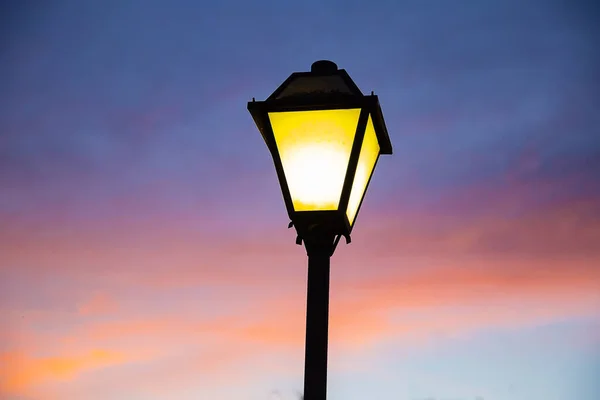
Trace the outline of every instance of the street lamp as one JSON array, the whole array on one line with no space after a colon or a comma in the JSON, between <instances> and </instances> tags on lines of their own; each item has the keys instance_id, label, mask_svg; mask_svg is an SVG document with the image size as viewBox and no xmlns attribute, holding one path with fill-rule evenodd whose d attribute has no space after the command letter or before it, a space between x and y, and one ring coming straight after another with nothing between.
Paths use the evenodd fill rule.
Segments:
<instances>
[{"instance_id":1,"label":"street lamp","mask_svg":"<svg viewBox=\"0 0 600 400\"><path fill-rule=\"evenodd\" d=\"M289 227L295 227L297 234L296 243L305 245L308 257L308 273L304 392L304 400L325 400L326 395L330 258L342 236L350 244L350 235L374 169L380 154L392 154L392 148L377 96L373 94L364 96L346 72L331 61L322 60L312 64L311 71L294 73L264 101L250 101L248 108L272 156L290 221Z\"/></svg>"}]
</instances>

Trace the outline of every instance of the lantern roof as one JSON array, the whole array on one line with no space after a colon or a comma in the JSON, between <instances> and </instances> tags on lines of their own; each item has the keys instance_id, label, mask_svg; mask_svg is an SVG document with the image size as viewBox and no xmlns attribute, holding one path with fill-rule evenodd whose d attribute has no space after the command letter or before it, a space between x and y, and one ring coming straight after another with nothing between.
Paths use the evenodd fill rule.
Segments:
<instances>
[{"instance_id":1,"label":"lantern roof","mask_svg":"<svg viewBox=\"0 0 600 400\"><path fill-rule=\"evenodd\" d=\"M335 63L327 60L321 60L312 64L310 72L297 72L292 74L266 101L296 99L308 96L328 96L332 95L351 96L356 96L363 97L362 93L345 70L339 69Z\"/></svg>"}]
</instances>

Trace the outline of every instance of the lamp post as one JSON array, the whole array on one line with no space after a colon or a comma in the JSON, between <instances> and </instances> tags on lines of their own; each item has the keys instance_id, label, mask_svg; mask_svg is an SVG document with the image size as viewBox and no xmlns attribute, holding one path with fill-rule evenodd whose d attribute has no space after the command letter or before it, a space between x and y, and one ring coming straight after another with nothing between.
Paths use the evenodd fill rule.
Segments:
<instances>
[{"instance_id":1,"label":"lamp post","mask_svg":"<svg viewBox=\"0 0 600 400\"><path fill-rule=\"evenodd\" d=\"M380 154L392 154L392 148L377 95L364 95L346 72L331 61L323 60L312 63L311 72L295 72L264 101L250 101L248 108L272 156L290 221L289 228L294 227L297 233L296 244L305 246L308 257L307 310L305 354L304 400L326 400L330 260L341 237L350 243L350 235L376 164Z\"/></svg>"}]
</instances>

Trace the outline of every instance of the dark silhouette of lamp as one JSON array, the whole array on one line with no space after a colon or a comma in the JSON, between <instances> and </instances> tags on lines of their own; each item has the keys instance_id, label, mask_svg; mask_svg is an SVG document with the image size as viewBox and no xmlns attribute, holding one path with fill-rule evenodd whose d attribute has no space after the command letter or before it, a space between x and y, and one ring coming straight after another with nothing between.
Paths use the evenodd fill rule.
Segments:
<instances>
[{"instance_id":1,"label":"dark silhouette of lamp","mask_svg":"<svg viewBox=\"0 0 600 400\"><path fill-rule=\"evenodd\" d=\"M350 235L380 154L392 154L392 148L377 95L364 95L346 72L331 61L322 60L312 64L311 71L294 73L264 101L249 101L248 108L272 156L290 221L289 228L294 227L297 233L296 243L305 245L308 257L308 273L304 400L326 400L330 260L341 237L350 243Z\"/></svg>"}]
</instances>

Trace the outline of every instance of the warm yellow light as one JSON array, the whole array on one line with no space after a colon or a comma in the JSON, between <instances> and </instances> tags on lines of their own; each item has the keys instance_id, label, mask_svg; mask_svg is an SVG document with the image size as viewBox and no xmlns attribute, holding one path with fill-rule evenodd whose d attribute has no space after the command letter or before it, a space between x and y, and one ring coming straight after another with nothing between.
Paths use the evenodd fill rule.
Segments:
<instances>
[{"instance_id":1,"label":"warm yellow light","mask_svg":"<svg viewBox=\"0 0 600 400\"><path fill-rule=\"evenodd\" d=\"M365 191L379 154L380 148L371 117L369 116L364 138L353 183L346 214L351 225L353 224L362 198Z\"/></svg>"},{"instance_id":2,"label":"warm yellow light","mask_svg":"<svg viewBox=\"0 0 600 400\"><path fill-rule=\"evenodd\" d=\"M338 207L360 113L360 109L281 112L268 113L294 207L295 211L336 210Z\"/></svg>"}]
</instances>

